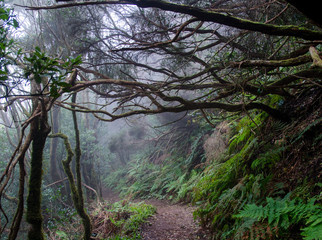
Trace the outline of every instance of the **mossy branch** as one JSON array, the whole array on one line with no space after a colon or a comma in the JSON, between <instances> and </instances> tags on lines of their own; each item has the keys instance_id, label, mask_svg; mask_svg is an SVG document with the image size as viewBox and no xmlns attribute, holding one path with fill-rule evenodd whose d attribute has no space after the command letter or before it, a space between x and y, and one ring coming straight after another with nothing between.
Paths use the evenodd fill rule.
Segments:
<instances>
[{"instance_id":1,"label":"mossy branch","mask_svg":"<svg viewBox=\"0 0 322 240\"><path fill-rule=\"evenodd\" d=\"M54 133L56 134L51 134L47 137L52 138L62 138L64 140L64 144L67 152L67 158L61 162L65 162L66 164L70 164L70 162L71 162L74 155L74 153L72 149L68 138L65 134L61 133Z\"/></svg>"},{"instance_id":2,"label":"mossy branch","mask_svg":"<svg viewBox=\"0 0 322 240\"><path fill-rule=\"evenodd\" d=\"M61 133L55 133L48 136L52 138L58 137L63 139L64 140L64 144L67 152L67 155L66 159L62 160L63 167L68 179L72 195L72 199L74 204L74 206L79 216L81 217L82 221L85 231L83 240L89 240L90 238L90 234L88 234L88 231L91 232L91 226L89 217L86 212L80 198L80 193L76 184L74 180L74 178L70 164L73 159L74 155L71 145L68 138L65 134Z\"/></svg>"},{"instance_id":3,"label":"mossy branch","mask_svg":"<svg viewBox=\"0 0 322 240\"><path fill-rule=\"evenodd\" d=\"M84 239L90 239L91 237L91 224L90 219L84 208L84 201L82 187L81 166L81 162L80 164L81 158L80 136L77 120L77 116L75 111L72 111L73 122L75 134L75 140L76 144L75 149L76 173L76 180L78 195L78 202L79 214L82 219L83 224L84 228ZM73 93L71 101L74 105L76 103L77 93L76 91L75 93Z\"/></svg>"},{"instance_id":4,"label":"mossy branch","mask_svg":"<svg viewBox=\"0 0 322 240\"><path fill-rule=\"evenodd\" d=\"M27 200L27 204L26 221L30 224L30 228L28 232L28 240L44 240L45 236L43 228L43 220L41 206L41 187L42 183L43 163L43 152L48 134L50 133L51 128L48 124L48 119L46 107L46 102L43 98L33 102L34 109L34 113L37 114L37 117L33 118L31 123L30 132L32 135L32 150L30 166L29 189ZM33 88L36 86L35 85L31 87ZM32 88L32 92L35 90Z\"/></svg>"}]
</instances>

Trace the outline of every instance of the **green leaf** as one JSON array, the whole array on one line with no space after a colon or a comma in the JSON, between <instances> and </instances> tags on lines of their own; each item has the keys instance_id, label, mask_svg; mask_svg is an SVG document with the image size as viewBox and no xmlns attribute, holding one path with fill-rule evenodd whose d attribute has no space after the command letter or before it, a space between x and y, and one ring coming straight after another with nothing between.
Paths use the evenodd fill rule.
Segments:
<instances>
[{"instance_id":1,"label":"green leaf","mask_svg":"<svg viewBox=\"0 0 322 240\"><path fill-rule=\"evenodd\" d=\"M35 73L34 78L37 83L41 83L42 81L42 80L41 76L37 73Z\"/></svg>"},{"instance_id":2,"label":"green leaf","mask_svg":"<svg viewBox=\"0 0 322 240\"><path fill-rule=\"evenodd\" d=\"M15 19L13 19L13 26L14 28L18 28L19 26L19 24L17 20Z\"/></svg>"},{"instance_id":3,"label":"green leaf","mask_svg":"<svg viewBox=\"0 0 322 240\"><path fill-rule=\"evenodd\" d=\"M71 84L64 82L57 82L57 85L61 87L68 88L72 86Z\"/></svg>"},{"instance_id":4,"label":"green leaf","mask_svg":"<svg viewBox=\"0 0 322 240\"><path fill-rule=\"evenodd\" d=\"M22 51L21 47L19 50L18 48L17 55L18 57L21 53Z\"/></svg>"},{"instance_id":5,"label":"green leaf","mask_svg":"<svg viewBox=\"0 0 322 240\"><path fill-rule=\"evenodd\" d=\"M39 46L36 46L35 48L35 52L41 52L41 50Z\"/></svg>"},{"instance_id":6,"label":"green leaf","mask_svg":"<svg viewBox=\"0 0 322 240\"><path fill-rule=\"evenodd\" d=\"M31 75L31 71L30 70L26 70L24 74L25 78L27 78Z\"/></svg>"},{"instance_id":7,"label":"green leaf","mask_svg":"<svg viewBox=\"0 0 322 240\"><path fill-rule=\"evenodd\" d=\"M9 17L8 13L5 12L0 14L0 18L1 20L5 20L5 21L9 19Z\"/></svg>"},{"instance_id":8,"label":"green leaf","mask_svg":"<svg viewBox=\"0 0 322 240\"><path fill-rule=\"evenodd\" d=\"M0 81L4 81L8 80L8 76L0 76Z\"/></svg>"},{"instance_id":9,"label":"green leaf","mask_svg":"<svg viewBox=\"0 0 322 240\"><path fill-rule=\"evenodd\" d=\"M73 65L77 65L82 63L81 55L78 55L77 57L73 59Z\"/></svg>"},{"instance_id":10,"label":"green leaf","mask_svg":"<svg viewBox=\"0 0 322 240\"><path fill-rule=\"evenodd\" d=\"M58 92L57 86L56 85L52 85L50 89L50 96L56 98L60 96Z\"/></svg>"},{"instance_id":11,"label":"green leaf","mask_svg":"<svg viewBox=\"0 0 322 240\"><path fill-rule=\"evenodd\" d=\"M303 235L305 240L322 240L322 223L318 224L313 226L311 225L301 230L304 231L301 233L302 237Z\"/></svg>"}]
</instances>

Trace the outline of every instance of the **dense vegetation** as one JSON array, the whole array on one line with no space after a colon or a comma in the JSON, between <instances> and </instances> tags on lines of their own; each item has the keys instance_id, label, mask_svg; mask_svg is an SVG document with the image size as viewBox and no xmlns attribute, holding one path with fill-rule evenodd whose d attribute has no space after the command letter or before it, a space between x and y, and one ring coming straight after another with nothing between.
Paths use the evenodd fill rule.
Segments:
<instances>
[{"instance_id":1,"label":"dense vegetation","mask_svg":"<svg viewBox=\"0 0 322 240\"><path fill-rule=\"evenodd\" d=\"M241 117L235 117L218 124L215 130L201 129L191 134L190 139L185 135L186 142L172 143L172 149L178 149L181 144L188 144L184 147L189 150L184 154L173 150L161 163L157 157L151 158L151 154L147 153L145 157L141 155L129 162L127 168L122 167L113 173L106 179L106 183L127 195L136 197L168 198L177 201L193 202L199 207L195 214L204 226L212 229L216 239L297 239L301 236L305 239L319 239L321 232L321 206L317 203L321 201L321 185L320 181L321 165L320 137L319 130L321 118L317 113L321 111L320 96L320 90L315 89L308 93L304 93L294 102L288 103L288 111L295 111L295 116L300 116L297 109L301 109L301 117L289 123L274 120L263 113L255 113ZM157 152L156 148L150 152Z\"/></svg>"},{"instance_id":2,"label":"dense vegetation","mask_svg":"<svg viewBox=\"0 0 322 240\"><path fill-rule=\"evenodd\" d=\"M210 229L213 239L322 239L321 176L322 172L321 151L321 58L322 24L318 15L307 11L295 1L266 1L262 0L240 1L163 1L159 0L123 1L38 1L39 5L19 7L24 1L15 2L0 0L0 138L1 142L0 165L0 236L9 239L140 239L140 225L155 212L155 208L144 203L132 203L129 199L155 198L194 204L197 208L193 214L202 227ZM116 190L125 200L114 203L104 202L103 197L108 189Z\"/></svg>"}]
</instances>

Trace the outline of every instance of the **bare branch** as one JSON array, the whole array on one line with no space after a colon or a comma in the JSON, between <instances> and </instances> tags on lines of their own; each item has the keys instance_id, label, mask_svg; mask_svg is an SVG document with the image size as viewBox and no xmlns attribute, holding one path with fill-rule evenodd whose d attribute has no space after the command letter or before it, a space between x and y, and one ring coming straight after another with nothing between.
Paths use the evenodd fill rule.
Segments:
<instances>
[{"instance_id":1,"label":"bare branch","mask_svg":"<svg viewBox=\"0 0 322 240\"><path fill-rule=\"evenodd\" d=\"M282 26L263 23L247 20L216 12L185 5L181 5L158 0L148 0L140 1L134 0L114 1L105 1L101 1L77 2L57 5L36 7L30 6L26 6L16 5L25 8L28 10L41 10L56 9L70 7L91 5L108 4L126 4L135 5L142 8L158 8L163 10L168 11L190 15L197 18L201 21L213 22L236 28L241 29L258 32L271 35L284 36L290 36L302 38L308 40L322 40L322 34L321 32L298 27L293 25L288 25Z\"/></svg>"}]
</instances>

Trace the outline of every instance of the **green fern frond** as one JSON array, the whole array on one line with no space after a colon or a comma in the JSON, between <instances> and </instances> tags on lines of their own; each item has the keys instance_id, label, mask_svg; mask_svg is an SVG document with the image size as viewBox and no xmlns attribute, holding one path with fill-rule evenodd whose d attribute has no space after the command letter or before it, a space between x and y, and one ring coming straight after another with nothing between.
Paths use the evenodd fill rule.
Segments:
<instances>
[{"instance_id":1,"label":"green fern frond","mask_svg":"<svg viewBox=\"0 0 322 240\"><path fill-rule=\"evenodd\" d=\"M303 238L306 240L322 240L322 213L319 214L310 216L308 219L306 223L307 225L307 227L303 228L302 231L301 235L305 237Z\"/></svg>"},{"instance_id":2,"label":"green fern frond","mask_svg":"<svg viewBox=\"0 0 322 240\"><path fill-rule=\"evenodd\" d=\"M239 214L234 215L234 217L239 218L249 218L253 219L260 220L267 216L268 214L266 210L263 206L258 206L255 204L247 204L239 213Z\"/></svg>"},{"instance_id":3,"label":"green fern frond","mask_svg":"<svg viewBox=\"0 0 322 240\"><path fill-rule=\"evenodd\" d=\"M306 225L306 227L302 229L302 235L305 236L305 239L321 239L322 234L322 206L315 204L315 198L311 199L308 203L303 203L303 201L299 199L290 200L290 193L282 199L267 198L265 206L253 204L248 204L236 215L233 217L240 219L253 219L259 221L267 220L269 225L273 227L277 227L283 230L287 230L292 225L300 223Z\"/></svg>"},{"instance_id":4,"label":"green fern frond","mask_svg":"<svg viewBox=\"0 0 322 240\"><path fill-rule=\"evenodd\" d=\"M251 167L253 170L260 171L260 172L264 169L270 169L274 164L280 160L282 154L286 149L286 147L284 146L282 147L274 148L271 150L259 155L257 159L256 159L252 162Z\"/></svg>"}]
</instances>

